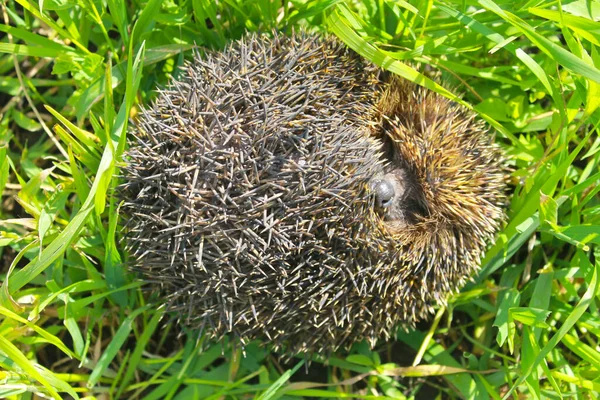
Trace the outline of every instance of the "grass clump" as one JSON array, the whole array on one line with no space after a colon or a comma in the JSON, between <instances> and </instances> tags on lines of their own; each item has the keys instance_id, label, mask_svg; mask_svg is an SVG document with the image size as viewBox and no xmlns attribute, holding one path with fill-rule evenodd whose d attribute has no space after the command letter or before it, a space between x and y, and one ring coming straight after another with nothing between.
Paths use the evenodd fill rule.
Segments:
<instances>
[{"instance_id":1,"label":"grass clump","mask_svg":"<svg viewBox=\"0 0 600 400\"><path fill-rule=\"evenodd\" d=\"M98 2L8 0L1 4L0 73L0 189L2 196L0 242L2 283L0 298L0 398L31 398L36 393L57 398L326 398L508 398L517 394L529 398L598 398L600 318L598 314L599 244L600 140L598 136L600 85L598 20L600 8L597 1L420 1L365 0L346 2L323 0L279 2L274 0ZM118 237L119 204L114 194L130 118L183 63L195 46L217 49L248 31L288 30L299 26L334 34L354 50L385 69L471 107L499 132L497 141L511 159L512 191L508 222L488 252L476 277L427 323L410 332L399 331L394 343L382 343L372 352L364 343L327 361L316 355L306 370L303 359L288 365L253 343L244 352L228 343L205 343L191 331L178 335L161 310L146 304L142 284L121 267L125 259Z\"/></svg>"}]
</instances>

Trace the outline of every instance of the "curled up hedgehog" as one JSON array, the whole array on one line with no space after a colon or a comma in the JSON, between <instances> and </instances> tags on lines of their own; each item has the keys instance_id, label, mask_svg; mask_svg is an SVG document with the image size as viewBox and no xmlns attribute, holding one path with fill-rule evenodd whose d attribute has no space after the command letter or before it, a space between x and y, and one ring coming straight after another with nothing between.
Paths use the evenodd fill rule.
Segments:
<instances>
[{"instance_id":1,"label":"curled up hedgehog","mask_svg":"<svg viewBox=\"0 0 600 400\"><path fill-rule=\"evenodd\" d=\"M132 264L159 292L162 299L183 324L217 339L229 333L243 344L256 338L288 353L315 352L326 354L365 339L371 344L394 335L398 326L408 326L427 316L435 306L461 287L478 267L483 251L502 223L505 186L502 157L485 126L472 112L438 95L384 74L334 39L303 32L294 34L250 35L229 45L225 50L197 56L167 88L161 90L153 106L143 111L132 130L123 187L126 241Z\"/></svg>"}]
</instances>

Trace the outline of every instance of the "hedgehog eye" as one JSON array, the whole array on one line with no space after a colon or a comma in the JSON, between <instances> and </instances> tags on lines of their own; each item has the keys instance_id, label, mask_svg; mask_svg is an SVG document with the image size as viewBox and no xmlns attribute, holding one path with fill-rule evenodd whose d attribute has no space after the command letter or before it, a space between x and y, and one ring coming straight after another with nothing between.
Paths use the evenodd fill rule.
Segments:
<instances>
[{"instance_id":1,"label":"hedgehog eye","mask_svg":"<svg viewBox=\"0 0 600 400\"><path fill-rule=\"evenodd\" d=\"M386 208L390 206L395 196L395 191L393 186L388 180L382 179L376 179L371 184L371 189L374 194L375 198L375 202L376 206L382 208Z\"/></svg>"}]
</instances>

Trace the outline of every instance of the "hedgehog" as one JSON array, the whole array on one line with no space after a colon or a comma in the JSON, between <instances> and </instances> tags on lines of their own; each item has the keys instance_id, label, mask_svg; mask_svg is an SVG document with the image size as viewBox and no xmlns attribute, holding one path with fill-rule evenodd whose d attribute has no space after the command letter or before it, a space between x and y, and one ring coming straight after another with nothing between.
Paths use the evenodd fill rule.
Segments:
<instances>
[{"instance_id":1,"label":"hedgehog","mask_svg":"<svg viewBox=\"0 0 600 400\"><path fill-rule=\"evenodd\" d=\"M229 44L224 50L199 53L139 116L131 129L121 192L126 220L124 231L131 268L141 274L183 326L218 341L228 334L243 346L255 339L287 354L308 353L328 354L366 339L372 348L379 339L389 340L400 326L407 327L426 317L464 284L478 267L483 253L503 221L504 184L503 157L487 128L473 112L434 93L386 74L332 37L304 32L252 34Z\"/></svg>"}]
</instances>

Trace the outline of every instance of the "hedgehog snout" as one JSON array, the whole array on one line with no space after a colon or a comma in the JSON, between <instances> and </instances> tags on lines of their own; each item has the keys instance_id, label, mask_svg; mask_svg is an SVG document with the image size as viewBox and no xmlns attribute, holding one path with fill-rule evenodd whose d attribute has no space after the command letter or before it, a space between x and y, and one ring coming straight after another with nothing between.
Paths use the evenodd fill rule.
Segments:
<instances>
[{"instance_id":1,"label":"hedgehog snout","mask_svg":"<svg viewBox=\"0 0 600 400\"><path fill-rule=\"evenodd\" d=\"M419 192L409 173L403 168L395 168L384 173L376 175L370 182L370 188L374 201L374 206L384 220L396 228L399 228L414 222L416 214L421 214L420 199Z\"/></svg>"},{"instance_id":2,"label":"hedgehog snout","mask_svg":"<svg viewBox=\"0 0 600 400\"><path fill-rule=\"evenodd\" d=\"M375 203L376 207L381 208L388 208L392 204L395 194L394 186L389 180L385 179L373 179L370 184L370 188L373 193L375 199Z\"/></svg>"},{"instance_id":3,"label":"hedgehog snout","mask_svg":"<svg viewBox=\"0 0 600 400\"><path fill-rule=\"evenodd\" d=\"M388 218L393 218L399 209L403 207L403 202L407 194L407 186L406 177L403 169L398 168L378 175L373 178L370 183L370 188L375 201L375 206L386 214Z\"/></svg>"}]
</instances>

